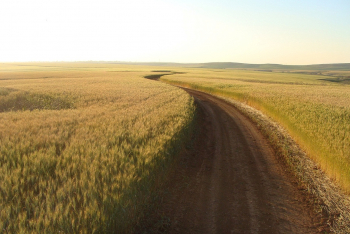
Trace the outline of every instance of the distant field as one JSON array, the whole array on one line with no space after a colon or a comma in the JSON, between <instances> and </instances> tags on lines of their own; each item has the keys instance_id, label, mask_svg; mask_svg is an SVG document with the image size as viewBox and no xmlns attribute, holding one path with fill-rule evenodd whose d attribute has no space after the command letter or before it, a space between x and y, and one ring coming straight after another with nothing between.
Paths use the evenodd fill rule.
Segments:
<instances>
[{"instance_id":1,"label":"distant field","mask_svg":"<svg viewBox=\"0 0 350 234\"><path fill-rule=\"evenodd\" d=\"M299 70L306 71L311 71L315 72L324 71L350 71L350 63L326 64L302 65L294 65L272 64L250 64L246 63L224 62L211 62L207 63L120 63L122 64L126 64L154 66L186 68L197 68L220 69L240 69L263 70L276 70L295 71Z\"/></svg>"},{"instance_id":2,"label":"distant field","mask_svg":"<svg viewBox=\"0 0 350 234\"><path fill-rule=\"evenodd\" d=\"M184 86L235 99L248 104L260 110L277 121L288 130L293 137L309 155L313 159L334 179L348 192L350 192L350 86L345 82L339 81L339 76L347 76L348 71L325 71L320 75L314 75L319 71L295 71L273 72L246 70L218 69L195 69L185 68L180 71L186 73L167 76L160 78L166 82ZM336 73L338 77L328 76Z\"/></svg>"},{"instance_id":3,"label":"distant field","mask_svg":"<svg viewBox=\"0 0 350 234\"><path fill-rule=\"evenodd\" d=\"M186 139L185 134L192 125L195 110L192 99L188 94L181 90L163 83L147 80L142 77L151 73L151 68L141 66L83 63L29 63L25 64L0 64L0 233L93 233L132 232L135 224L142 218L143 210L150 205L157 181L161 181L162 173L171 161L173 156Z\"/></svg>"}]
</instances>

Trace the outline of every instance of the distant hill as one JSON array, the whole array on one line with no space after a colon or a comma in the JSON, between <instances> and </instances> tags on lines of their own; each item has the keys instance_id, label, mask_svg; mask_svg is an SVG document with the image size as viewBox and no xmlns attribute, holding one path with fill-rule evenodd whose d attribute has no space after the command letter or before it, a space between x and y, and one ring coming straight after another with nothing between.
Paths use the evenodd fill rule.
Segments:
<instances>
[{"instance_id":1,"label":"distant hill","mask_svg":"<svg viewBox=\"0 0 350 234\"><path fill-rule=\"evenodd\" d=\"M240 63L222 62L219 62L215 63L203 63L200 67L206 68L210 68L225 69L229 68L234 69L240 69L238 68L247 69L256 69L269 70L267 69L276 70L274 69L283 70L350 70L350 63L328 64L303 65L293 65L271 64L254 64Z\"/></svg>"},{"instance_id":2,"label":"distant hill","mask_svg":"<svg viewBox=\"0 0 350 234\"><path fill-rule=\"evenodd\" d=\"M251 64L245 63L223 62L199 63L155 63L157 62L151 63L132 63L122 62L120 63L129 64L141 65L152 66L157 66L180 67L188 67L201 68L224 69L243 69L266 70L317 70L321 71L328 70L350 70L350 63L325 64L303 65L293 65L271 64Z\"/></svg>"}]
</instances>

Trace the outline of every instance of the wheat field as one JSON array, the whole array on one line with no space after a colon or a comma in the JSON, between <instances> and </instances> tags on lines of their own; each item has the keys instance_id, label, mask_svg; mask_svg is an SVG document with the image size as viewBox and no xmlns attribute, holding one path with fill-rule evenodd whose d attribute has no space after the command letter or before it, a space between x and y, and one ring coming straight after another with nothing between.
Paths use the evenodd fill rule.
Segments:
<instances>
[{"instance_id":1,"label":"wheat field","mask_svg":"<svg viewBox=\"0 0 350 234\"><path fill-rule=\"evenodd\" d=\"M0 64L0 233L114 233L133 232L135 226L142 218L144 209L151 203L156 184L183 144L194 122L195 110L193 99L185 92L169 85L144 79L143 75L151 73L151 69L146 67L109 64L79 63L26 63L24 64Z\"/></svg>"},{"instance_id":2,"label":"wheat field","mask_svg":"<svg viewBox=\"0 0 350 234\"><path fill-rule=\"evenodd\" d=\"M307 74L279 72L268 72L247 70L213 69L182 69L183 74L177 74L162 77L162 80L168 83L189 87L225 97L232 98L258 109L281 124L316 163L349 194L350 190L350 87L348 83L331 76ZM328 71L324 74L332 74L337 72Z\"/></svg>"}]
</instances>

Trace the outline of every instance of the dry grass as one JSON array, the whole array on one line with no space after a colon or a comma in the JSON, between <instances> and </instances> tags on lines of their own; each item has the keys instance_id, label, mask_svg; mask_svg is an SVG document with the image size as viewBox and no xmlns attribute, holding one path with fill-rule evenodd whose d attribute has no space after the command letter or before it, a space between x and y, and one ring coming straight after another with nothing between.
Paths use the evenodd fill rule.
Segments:
<instances>
[{"instance_id":1,"label":"dry grass","mask_svg":"<svg viewBox=\"0 0 350 234\"><path fill-rule=\"evenodd\" d=\"M142 218L143 210L149 206L155 191L155 186L186 138L188 132L192 125L195 110L192 98L183 91L162 83L150 81L142 78L152 68L123 66L108 64L47 63L49 64L1 64L0 83L0 233L111 233L132 232L135 226Z\"/></svg>"},{"instance_id":2,"label":"dry grass","mask_svg":"<svg viewBox=\"0 0 350 234\"><path fill-rule=\"evenodd\" d=\"M232 99L225 98L225 100L231 103L254 122L269 141L273 147L278 156L283 158L287 163L300 181L301 185L311 194L315 200L316 206L314 206L320 209L315 211L326 215L328 219L328 223L334 233L341 233L343 234L350 233L350 198L332 181L329 178L318 166L315 162L311 160L306 154L292 138L284 128L261 112L247 105Z\"/></svg>"}]
</instances>

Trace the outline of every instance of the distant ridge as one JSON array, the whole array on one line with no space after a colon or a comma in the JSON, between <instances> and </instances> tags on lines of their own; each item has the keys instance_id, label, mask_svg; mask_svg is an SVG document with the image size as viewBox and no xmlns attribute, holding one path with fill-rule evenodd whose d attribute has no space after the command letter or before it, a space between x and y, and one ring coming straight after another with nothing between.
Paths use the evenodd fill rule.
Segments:
<instances>
[{"instance_id":1,"label":"distant ridge","mask_svg":"<svg viewBox=\"0 0 350 234\"><path fill-rule=\"evenodd\" d=\"M350 63L327 64L302 65L293 65L271 64L254 64L240 63L222 62L219 62L215 63L205 63L200 67L207 68L212 68L225 69L229 68L234 69L232 68L255 69L260 69L264 70L271 69L279 69L284 70L282 69L293 70L350 70Z\"/></svg>"},{"instance_id":2,"label":"distant ridge","mask_svg":"<svg viewBox=\"0 0 350 234\"><path fill-rule=\"evenodd\" d=\"M225 62L221 62L199 63L159 63L155 62L149 63L141 63L123 62L119 62L125 64L130 64L150 66L157 66L180 67L187 67L200 68L223 69L240 69L277 70L321 70L319 71L326 70L350 70L350 63L346 63L324 64L302 65L293 65L271 64L251 64L245 63Z\"/></svg>"}]
</instances>

